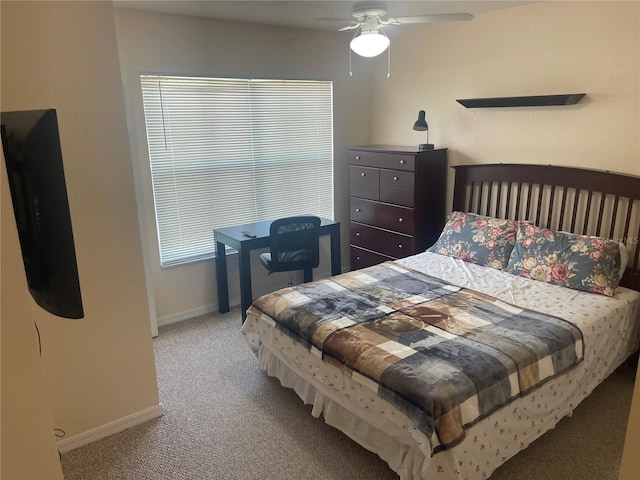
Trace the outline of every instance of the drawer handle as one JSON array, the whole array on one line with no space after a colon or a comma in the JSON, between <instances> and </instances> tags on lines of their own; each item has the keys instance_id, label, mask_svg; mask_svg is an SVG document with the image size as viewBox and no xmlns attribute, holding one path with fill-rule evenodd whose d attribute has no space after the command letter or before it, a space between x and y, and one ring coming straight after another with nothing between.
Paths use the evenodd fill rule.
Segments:
<instances>
[{"instance_id":1,"label":"drawer handle","mask_svg":"<svg viewBox=\"0 0 640 480\"><path fill-rule=\"evenodd\" d=\"M359 256L358 256L356 256L356 260L358 260L359 262L360 258Z\"/></svg>"},{"instance_id":2,"label":"drawer handle","mask_svg":"<svg viewBox=\"0 0 640 480\"><path fill-rule=\"evenodd\" d=\"M361 210L360 208L356 208L355 211L356 212L358 213L362 211Z\"/></svg>"},{"instance_id":3,"label":"drawer handle","mask_svg":"<svg viewBox=\"0 0 640 480\"><path fill-rule=\"evenodd\" d=\"M401 163L399 164L404 164L407 162L403 159L402 158L399 162Z\"/></svg>"},{"instance_id":4,"label":"drawer handle","mask_svg":"<svg viewBox=\"0 0 640 480\"><path fill-rule=\"evenodd\" d=\"M360 160L360 156L358 155L356 155L355 158L356 160Z\"/></svg>"},{"instance_id":5,"label":"drawer handle","mask_svg":"<svg viewBox=\"0 0 640 480\"><path fill-rule=\"evenodd\" d=\"M403 222L403 218L401 217L398 219L399 223L402 223Z\"/></svg>"},{"instance_id":6,"label":"drawer handle","mask_svg":"<svg viewBox=\"0 0 640 480\"><path fill-rule=\"evenodd\" d=\"M399 177L395 176L393 178L394 181L398 181L399 179Z\"/></svg>"},{"instance_id":7,"label":"drawer handle","mask_svg":"<svg viewBox=\"0 0 640 480\"><path fill-rule=\"evenodd\" d=\"M402 244L398 244L398 248L401 249L403 249L403 245Z\"/></svg>"},{"instance_id":8,"label":"drawer handle","mask_svg":"<svg viewBox=\"0 0 640 480\"><path fill-rule=\"evenodd\" d=\"M362 172L361 175L361 177L366 177L366 173L364 172Z\"/></svg>"},{"instance_id":9,"label":"drawer handle","mask_svg":"<svg viewBox=\"0 0 640 480\"><path fill-rule=\"evenodd\" d=\"M355 235L357 237L359 237L361 235L360 232L356 232Z\"/></svg>"}]
</instances>

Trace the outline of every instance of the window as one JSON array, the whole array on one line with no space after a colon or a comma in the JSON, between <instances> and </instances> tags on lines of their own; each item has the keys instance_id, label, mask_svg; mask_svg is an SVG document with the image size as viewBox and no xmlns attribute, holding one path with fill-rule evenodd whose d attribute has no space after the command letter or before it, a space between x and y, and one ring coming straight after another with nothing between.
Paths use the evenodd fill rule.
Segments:
<instances>
[{"instance_id":1,"label":"window","mask_svg":"<svg viewBox=\"0 0 640 480\"><path fill-rule=\"evenodd\" d=\"M309 213L333 219L333 164L332 81L263 80L141 75L141 80L161 262L163 267L213 257L214 249L213 228L258 221L304 213Z\"/></svg>"}]
</instances>

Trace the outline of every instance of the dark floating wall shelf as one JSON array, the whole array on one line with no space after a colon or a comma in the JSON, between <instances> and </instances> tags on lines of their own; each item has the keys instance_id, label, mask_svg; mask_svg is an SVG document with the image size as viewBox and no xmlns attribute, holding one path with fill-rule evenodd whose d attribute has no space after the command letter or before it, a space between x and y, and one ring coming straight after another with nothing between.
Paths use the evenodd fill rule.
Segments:
<instances>
[{"instance_id":1,"label":"dark floating wall shelf","mask_svg":"<svg viewBox=\"0 0 640 480\"><path fill-rule=\"evenodd\" d=\"M545 95L533 96L507 97L490 98L458 99L457 102L468 108L514 107L545 106L572 105L578 103L585 95L583 92L576 94Z\"/></svg>"}]
</instances>

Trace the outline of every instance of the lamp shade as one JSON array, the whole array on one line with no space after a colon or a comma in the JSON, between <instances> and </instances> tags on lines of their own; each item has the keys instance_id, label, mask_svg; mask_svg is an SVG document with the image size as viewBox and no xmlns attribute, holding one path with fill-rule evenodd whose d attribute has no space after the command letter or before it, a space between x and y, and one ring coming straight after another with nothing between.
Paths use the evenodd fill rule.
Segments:
<instances>
[{"instance_id":1,"label":"lamp shade","mask_svg":"<svg viewBox=\"0 0 640 480\"><path fill-rule=\"evenodd\" d=\"M420 110L418 118L416 122L414 123L413 130L420 131L428 131L428 125L426 121L426 114L424 110Z\"/></svg>"},{"instance_id":2,"label":"lamp shade","mask_svg":"<svg viewBox=\"0 0 640 480\"><path fill-rule=\"evenodd\" d=\"M354 38L350 43L351 50L357 54L364 57L374 57L384 52L388 48L390 41L388 37L376 31L364 32Z\"/></svg>"}]
</instances>

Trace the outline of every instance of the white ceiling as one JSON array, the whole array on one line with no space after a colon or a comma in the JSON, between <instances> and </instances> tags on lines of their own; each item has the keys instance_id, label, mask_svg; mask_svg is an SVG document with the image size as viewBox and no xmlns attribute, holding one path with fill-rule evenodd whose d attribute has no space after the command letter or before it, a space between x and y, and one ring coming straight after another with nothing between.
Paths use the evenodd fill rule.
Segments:
<instances>
[{"instance_id":1,"label":"white ceiling","mask_svg":"<svg viewBox=\"0 0 640 480\"><path fill-rule=\"evenodd\" d=\"M114 0L114 5L118 7L172 14L209 18L250 23L334 31L352 22L351 8L355 2L349 1L328 1L306 0L273 1L267 0L258 1L242 0L226 1L208 0ZM407 1L387 0L387 18L447 13L469 13L476 15L486 12L531 3L531 1L488 0L448 1L433 1L419 0Z\"/></svg>"}]
</instances>

